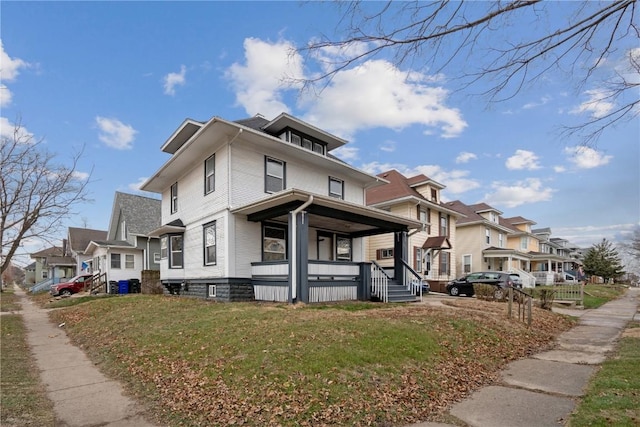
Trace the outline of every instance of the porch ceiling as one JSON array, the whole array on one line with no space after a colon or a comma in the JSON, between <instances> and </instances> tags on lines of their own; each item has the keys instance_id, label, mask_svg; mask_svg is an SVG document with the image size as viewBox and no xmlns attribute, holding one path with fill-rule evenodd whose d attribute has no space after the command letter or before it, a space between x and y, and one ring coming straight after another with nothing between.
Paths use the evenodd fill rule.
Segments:
<instances>
[{"instance_id":1,"label":"porch ceiling","mask_svg":"<svg viewBox=\"0 0 640 427\"><path fill-rule=\"evenodd\" d=\"M358 237L419 228L423 225L420 222L397 216L381 210L347 202L338 199L317 195L313 195L313 202L303 210L308 213L309 226L315 228L349 235L353 237ZM288 223L288 214L310 199L313 194L295 189L291 189L277 194L265 200L231 211L235 213L247 215L247 220L256 222L269 220L284 223Z\"/></svg>"}]
</instances>

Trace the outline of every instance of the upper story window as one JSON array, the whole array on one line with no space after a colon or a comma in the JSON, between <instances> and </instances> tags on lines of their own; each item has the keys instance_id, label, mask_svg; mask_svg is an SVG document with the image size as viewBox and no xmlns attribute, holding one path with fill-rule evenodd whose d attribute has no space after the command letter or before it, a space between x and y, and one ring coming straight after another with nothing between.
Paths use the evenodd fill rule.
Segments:
<instances>
[{"instance_id":1,"label":"upper story window","mask_svg":"<svg viewBox=\"0 0 640 427\"><path fill-rule=\"evenodd\" d=\"M491 212L490 214L490 218L491 222L496 223L498 223L498 216L495 212Z\"/></svg>"},{"instance_id":2,"label":"upper story window","mask_svg":"<svg viewBox=\"0 0 640 427\"><path fill-rule=\"evenodd\" d=\"M486 244L491 244L491 232L489 228L485 228L485 240Z\"/></svg>"},{"instance_id":3,"label":"upper story window","mask_svg":"<svg viewBox=\"0 0 640 427\"><path fill-rule=\"evenodd\" d=\"M529 240L528 236L524 236L522 237L521 238L520 245L521 249L526 250L528 249L529 241Z\"/></svg>"},{"instance_id":4,"label":"upper story window","mask_svg":"<svg viewBox=\"0 0 640 427\"><path fill-rule=\"evenodd\" d=\"M341 199L344 199L344 182L341 180L333 177L329 177L329 196Z\"/></svg>"},{"instance_id":5,"label":"upper story window","mask_svg":"<svg viewBox=\"0 0 640 427\"><path fill-rule=\"evenodd\" d=\"M291 129L287 129L287 130L280 134L279 138L283 140L311 151L315 152L319 154L326 155L326 144L319 141L306 135Z\"/></svg>"},{"instance_id":6,"label":"upper story window","mask_svg":"<svg viewBox=\"0 0 640 427\"><path fill-rule=\"evenodd\" d=\"M204 179L205 181L204 186L205 190L205 194L209 194L215 190L215 154L205 160L204 165Z\"/></svg>"},{"instance_id":7,"label":"upper story window","mask_svg":"<svg viewBox=\"0 0 640 427\"><path fill-rule=\"evenodd\" d=\"M437 190L432 188L431 191L431 201L435 203L439 202L438 201L437 192Z\"/></svg>"},{"instance_id":8,"label":"upper story window","mask_svg":"<svg viewBox=\"0 0 640 427\"><path fill-rule=\"evenodd\" d=\"M449 236L448 232L449 230L449 220L448 215L444 214L441 214L440 219L440 236Z\"/></svg>"},{"instance_id":9,"label":"upper story window","mask_svg":"<svg viewBox=\"0 0 640 427\"><path fill-rule=\"evenodd\" d=\"M269 157L265 157L265 192L269 193L273 193L281 191L286 187L285 179L285 172L286 166L285 162Z\"/></svg>"},{"instance_id":10,"label":"upper story window","mask_svg":"<svg viewBox=\"0 0 640 427\"><path fill-rule=\"evenodd\" d=\"M504 237L503 233L499 233L498 237L499 247L502 248L504 247Z\"/></svg>"},{"instance_id":11,"label":"upper story window","mask_svg":"<svg viewBox=\"0 0 640 427\"><path fill-rule=\"evenodd\" d=\"M171 212L172 214L177 212L178 208L178 186L177 182L172 185L170 189L171 205Z\"/></svg>"}]
</instances>

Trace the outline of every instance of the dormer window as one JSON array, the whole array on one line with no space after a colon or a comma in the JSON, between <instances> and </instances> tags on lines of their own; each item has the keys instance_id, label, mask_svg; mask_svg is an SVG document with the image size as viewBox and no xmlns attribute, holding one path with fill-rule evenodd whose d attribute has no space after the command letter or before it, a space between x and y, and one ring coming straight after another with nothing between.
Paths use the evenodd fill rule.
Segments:
<instances>
[{"instance_id":1,"label":"dormer window","mask_svg":"<svg viewBox=\"0 0 640 427\"><path fill-rule=\"evenodd\" d=\"M308 150L315 152L319 154L326 155L326 144L320 141L301 133L291 129L287 129L279 135L280 139Z\"/></svg>"},{"instance_id":2,"label":"dormer window","mask_svg":"<svg viewBox=\"0 0 640 427\"><path fill-rule=\"evenodd\" d=\"M435 203L439 202L438 201L437 194L437 190L432 188L431 191L431 201Z\"/></svg>"}]
</instances>

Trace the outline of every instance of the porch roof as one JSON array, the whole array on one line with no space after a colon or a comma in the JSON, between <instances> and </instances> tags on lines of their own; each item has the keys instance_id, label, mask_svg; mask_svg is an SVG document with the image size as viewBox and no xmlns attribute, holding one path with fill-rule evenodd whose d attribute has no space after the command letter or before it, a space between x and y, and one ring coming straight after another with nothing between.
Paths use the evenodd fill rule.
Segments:
<instances>
[{"instance_id":1,"label":"porch roof","mask_svg":"<svg viewBox=\"0 0 640 427\"><path fill-rule=\"evenodd\" d=\"M412 229L418 229L422 227L421 222L398 216L382 210L361 205L335 198L314 194L297 189L288 189L258 201L233 209L230 213L246 215L248 220L256 222L268 220L287 223L289 213L311 199L311 204L304 209L308 214L310 227L347 234L353 237L358 237Z\"/></svg>"}]
</instances>

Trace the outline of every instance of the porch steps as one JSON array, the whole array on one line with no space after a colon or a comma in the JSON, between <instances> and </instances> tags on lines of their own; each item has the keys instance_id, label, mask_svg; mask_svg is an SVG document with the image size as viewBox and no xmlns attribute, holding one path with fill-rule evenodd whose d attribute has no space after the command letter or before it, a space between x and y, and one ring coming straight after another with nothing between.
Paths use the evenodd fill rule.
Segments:
<instances>
[{"instance_id":1,"label":"porch steps","mask_svg":"<svg viewBox=\"0 0 640 427\"><path fill-rule=\"evenodd\" d=\"M415 302L419 301L418 297L414 295L410 292L403 286L399 284L392 279L388 284L388 303L394 303Z\"/></svg>"}]
</instances>

